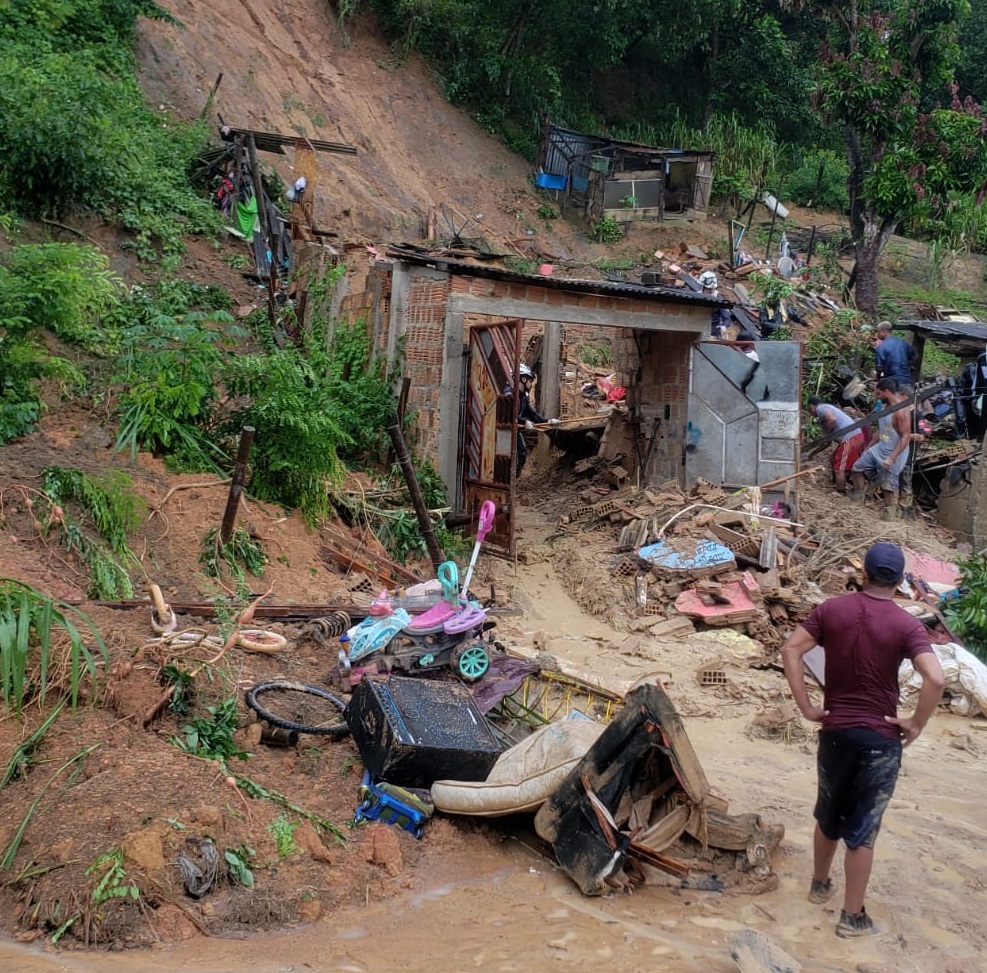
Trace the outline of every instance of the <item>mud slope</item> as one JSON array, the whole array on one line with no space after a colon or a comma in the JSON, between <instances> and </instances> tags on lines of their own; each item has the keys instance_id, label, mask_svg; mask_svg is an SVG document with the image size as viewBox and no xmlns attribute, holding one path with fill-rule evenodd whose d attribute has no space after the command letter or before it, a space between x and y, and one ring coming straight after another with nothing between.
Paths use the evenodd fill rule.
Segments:
<instances>
[{"instance_id":1,"label":"mud slope","mask_svg":"<svg viewBox=\"0 0 987 973\"><path fill-rule=\"evenodd\" d=\"M508 239L534 257L541 252L558 259L569 256L568 244L556 234L573 234L570 226L549 230L537 216L538 199L527 188L528 164L488 135L465 114L447 103L427 69L418 60L402 65L366 24L351 28L348 47L325 0L270 0L164 0L163 4L184 24L184 30L159 21L143 21L139 28L138 55L142 84L150 103L186 119L197 118L218 75L224 75L213 107L233 126L353 144L359 155L319 154L322 165L316 197L316 215L321 225L339 232L342 241L377 243L419 238L428 207L449 204L466 218L476 218L468 236L485 235L500 250L512 252ZM290 176L290 155L261 158ZM439 216L438 235L449 235L449 225ZM568 242L579 244L579 233Z\"/></svg>"}]
</instances>

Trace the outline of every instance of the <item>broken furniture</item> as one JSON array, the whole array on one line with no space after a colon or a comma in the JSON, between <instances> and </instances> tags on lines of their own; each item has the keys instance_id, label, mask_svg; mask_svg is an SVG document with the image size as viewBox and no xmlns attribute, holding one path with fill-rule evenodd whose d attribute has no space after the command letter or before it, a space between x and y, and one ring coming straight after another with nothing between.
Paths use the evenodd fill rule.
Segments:
<instances>
[{"instance_id":1,"label":"broken furniture","mask_svg":"<svg viewBox=\"0 0 987 973\"><path fill-rule=\"evenodd\" d=\"M597 895L632 885L644 875L641 865L652 866L683 879L691 870L684 857L709 871L709 853L719 849L733 853L736 868L751 875L756 887L767 888L774 878L770 858L785 833L781 826L765 826L757 815L728 815L725 802L713 794L672 701L659 684L647 683L628 693L625 705L578 764L537 813L534 824L539 835L552 845L558 861L585 894Z\"/></svg>"}]
</instances>

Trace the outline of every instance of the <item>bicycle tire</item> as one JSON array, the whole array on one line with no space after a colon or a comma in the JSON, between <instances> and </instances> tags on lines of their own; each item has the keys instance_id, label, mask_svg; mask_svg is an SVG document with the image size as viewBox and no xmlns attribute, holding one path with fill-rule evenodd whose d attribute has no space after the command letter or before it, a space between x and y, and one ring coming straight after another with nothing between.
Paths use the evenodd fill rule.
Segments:
<instances>
[{"instance_id":1,"label":"bicycle tire","mask_svg":"<svg viewBox=\"0 0 987 973\"><path fill-rule=\"evenodd\" d=\"M338 738L350 733L345 718L347 704L343 699L314 685L287 680L271 680L256 684L245 693L245 702L260 718L273 726L308 734ZM332 718L315 722L305 715L307 707L321 714L327 714ZM305 696L324 701L318 705ZM276 711L270 707L277 697ZM257 698L266 696L267 700L263 702ZM294 718L290 718L282 713L290 713Z\"/></svg>"}]
</instances>

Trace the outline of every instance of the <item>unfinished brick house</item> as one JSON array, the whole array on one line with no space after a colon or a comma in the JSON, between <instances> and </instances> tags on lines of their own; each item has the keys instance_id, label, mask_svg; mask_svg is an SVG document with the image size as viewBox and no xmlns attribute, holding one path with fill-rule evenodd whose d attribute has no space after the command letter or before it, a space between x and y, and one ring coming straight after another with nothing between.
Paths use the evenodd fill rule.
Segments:
<instances>
[{"instance_id":1,"label":"unfinished brick house","mask_svg":"<svg viewBox=\"0 0 987 973\"><path fill-rule=\"evenodd\" d=\"M708 341L712 308L729 305L725 299L684 289L528 275L411 248L393 248L370 266L363 293L352 292L343 300L342 313L366 315L377 349L409 379L407 411L414 415L410 441L418 457L431 459L446 485L450 501L458 511L475 511L483 500L493 498L502 514L488 540L512 551L516 444L516 367L532 336L541 335L537 408L548 417L558 417L564 346L583 340L610 342L617 383L627 389L627 411L606 430L612 449L632 471L639 464L642 484L676 480L684 484L702 475L716 482L756 483L797 469L798 407L798 352L788 348L781 368L771 368L771 388L751 361L728 344ZM775 357L789 342L766 342Z\"/></svg>"}]
</instances>

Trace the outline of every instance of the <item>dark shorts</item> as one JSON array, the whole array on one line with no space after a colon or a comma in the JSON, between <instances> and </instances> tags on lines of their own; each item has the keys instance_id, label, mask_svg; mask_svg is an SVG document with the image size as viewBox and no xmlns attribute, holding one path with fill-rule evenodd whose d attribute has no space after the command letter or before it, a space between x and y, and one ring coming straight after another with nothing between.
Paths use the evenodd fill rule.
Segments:
<instances>
[{"instance_id":1,"label":"dark shorts","mask_svg":"<svg viewBox=\"0 0 987 973\"><path fill-rule=\"evenodd\" d=\"M879 831L883 814L893 794L901 764L902 747L899 740L888 738L868 728L820 731L817 756L818 792L814 815L824 835L831 840L843 839L849 849L874 846Z\"/></svg>"}]
</instances>

